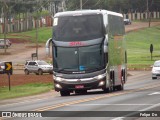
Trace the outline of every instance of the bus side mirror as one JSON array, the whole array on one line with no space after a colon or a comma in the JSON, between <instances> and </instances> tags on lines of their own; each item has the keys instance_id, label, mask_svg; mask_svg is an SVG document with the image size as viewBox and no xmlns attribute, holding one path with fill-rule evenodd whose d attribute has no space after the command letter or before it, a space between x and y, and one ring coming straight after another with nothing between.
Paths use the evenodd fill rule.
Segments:
<instances>
[{"instance_id":1,"label":"bus side mirror","mask_svg":"<svg viewBox=\"0 0 160 120\"><path fill-rule=\"evenodd\" d=\"M105 33L108 34L108 24L105 29Z\"/></svg>"},{"instance_id":2,"label":"bus side mirror","mask_svg":"<svg viewBox=\"0 0 160 120\"><path fill-rule=\"evenodd\" d=\"M104 45L104 53L107 53L108 52L107 47L108 46Z\"/></svg>"},{"instance_id":3,"label":"bus side mirror","mask_svg":"<svg viewBox=\"0 0 160 120\"><path fill-rule=\"evenodd\" d=\"M108 51L108 35L105 36L104 45L104 53L107 53Z\"/></svg>"},{"instance_id":4,"label":"bus side mirror","mask_svg":"<svg viewBox=\"0 0 160 120\"><path fill-rule=\"evenodd\" d=\"M52 38L49 38L46 43L45 50L46 48L46 55L49 56L50 54L50 43L52 42Z\"/></svg>"}]
</instances>

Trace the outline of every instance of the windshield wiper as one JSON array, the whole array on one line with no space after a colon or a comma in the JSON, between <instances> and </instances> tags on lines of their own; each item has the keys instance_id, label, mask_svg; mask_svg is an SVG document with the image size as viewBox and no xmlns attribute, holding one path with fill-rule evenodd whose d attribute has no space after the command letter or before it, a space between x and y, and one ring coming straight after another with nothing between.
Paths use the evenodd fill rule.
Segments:
<instances>
[{"instance_id":1,"label":"windshield wiper","mask_svg":"<svg viewBox=\"0 0 160 120\"><path fill-rule=\"evenodd\" d=\"M88 68L84 71L92 71L101 70L103 68L101 67L93 67L95 68L92 67L90 68Z\"/></svg>"},{"instance_id":2,"label":"windshield wiper","mask_svg":"<svg viewBox=\"0 0 160 120\"><path fill-rule=\"evenodd\" d=\"M73 72L69 70L73 69L71 68L58 68L60 69L56 68L54 70L58 72Z\"/></svg>"},{"instance_id":3,"label":"windshield wiper","mask_svg":"<svg viewBox=\"0 0 160 120\"><path fill-rule=\"evenodd\" d=\"M66 70L63 68L58 69L60 68L53 68L53 70L57 71L55 72L61 72Z\"/></svg>"}]
</instances>

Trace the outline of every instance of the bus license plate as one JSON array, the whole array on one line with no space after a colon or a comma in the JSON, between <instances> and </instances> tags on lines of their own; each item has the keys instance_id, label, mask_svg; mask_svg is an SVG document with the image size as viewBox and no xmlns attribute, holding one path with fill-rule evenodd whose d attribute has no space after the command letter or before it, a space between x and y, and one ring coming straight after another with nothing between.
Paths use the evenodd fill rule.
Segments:
<instances>
[{"instance_id":1,"label":"bus license plate","mask_svg":"<svg viewBox=\"0 0 160 120\"><path fill-rule=\"evenodd\" d=\"M76 85L75 87L76 89L80 89L84 88L84 85Z\"/></svg>"}]
</instances>

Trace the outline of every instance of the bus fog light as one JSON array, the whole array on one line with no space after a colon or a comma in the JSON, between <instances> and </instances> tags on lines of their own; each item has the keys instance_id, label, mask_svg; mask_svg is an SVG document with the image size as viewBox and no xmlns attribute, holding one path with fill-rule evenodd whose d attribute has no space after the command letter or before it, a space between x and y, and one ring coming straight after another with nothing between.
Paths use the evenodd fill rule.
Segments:
<instances>
[{"instance_id":1,"label":"bus fog light","mask_svg":"<svg viewBox=\"0 0 160 120\"><path fill-rule=\"evenodd\" d=\"M102 86L106 83L104 81L100 81L98 86Z\"/></svg>"},{"instance_id":2,"label":"bus fog light","mask_svg":"<svg viewBox=\"0 0 160 120\"><path fill-rule=\"evenodd\" d=\"M62 88L61 85L57 84L56 85L55 84L56 88L60 88L61 89Z\"/></svg>"}]
</instances>

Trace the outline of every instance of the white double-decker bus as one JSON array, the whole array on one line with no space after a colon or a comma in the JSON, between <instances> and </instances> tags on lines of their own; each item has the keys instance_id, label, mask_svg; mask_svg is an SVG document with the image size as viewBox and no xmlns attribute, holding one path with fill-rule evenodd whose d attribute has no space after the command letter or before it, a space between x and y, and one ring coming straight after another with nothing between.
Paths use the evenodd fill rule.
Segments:
<instances>
[{"instance_id":1,"label":"white double-decker bus","mask_svg":"<svg viewBox=\"0 0 160 120\"><path fill-rule=\"evenodd\" d=\"M71 92L80 93L85 93L89 90L93 89L97 89L99 88L106 92L111 92L115 90L123 90L125 81L127 80L127 65L126 67L127 60L126 47L124 37L125 32L123 18L122 14L117 13L105 10L84 10L80 11L72 11L62 12L55 14L54 18L53 27L53 36L46 43L46 50L48 55L50 51L50 43L52 43L53 72L54 87L56 91L60 92L61 96L68 96Z\"/></svg>"}]
</instances>

